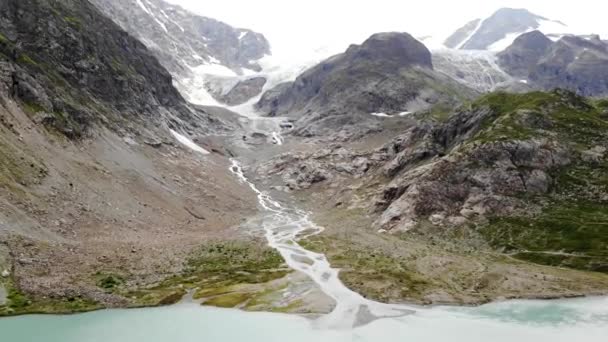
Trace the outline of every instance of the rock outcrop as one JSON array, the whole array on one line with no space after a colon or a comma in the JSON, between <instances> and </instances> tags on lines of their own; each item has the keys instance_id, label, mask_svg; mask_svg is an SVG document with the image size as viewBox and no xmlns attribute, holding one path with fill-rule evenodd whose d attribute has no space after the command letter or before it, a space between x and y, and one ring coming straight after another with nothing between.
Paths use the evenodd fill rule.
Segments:
<instances>
[{"instance_id":1,"label":"rock outcrop","mask_svg":"<svg viewBox=\"0 0 608 342\"><path fill-rule=\"evenodd\" d=\"M562 88L574 91L583 96L608 96L608 84L606 80L608 76L608 45L597 36L588 38L575 36L565 36L554 43L540 32L535 31L521 36L508 48L498 55L500 66L509 73L517 77L525 79L533 88L547 90L558 88Z\"/></svg>"},{"instance_id":2,"label":"rock outcrop","mask_svg":"<svg viewBox=\"0 0 608 342\"><path fill-rule=\"evenodd\" d=\"M498 54L498 59L500 66L510 74L518 78L528 79L531 69L547 52L553 42L539 31L534 31L524 34L518 37L511 46L504 51Z\"/></svg>"},{"instance_id":3,"label":"rock outcrop","mask_svg":"<svg viewBox=\"0 0 608 342\"><path fill-rule=\"evenodd\" d=\"M211 88L210 92L217 100L229 106L241 105L262 93L262 92L267 81L265 77L255 77L239 81L225 93L219 93Z\"/></svg>"}]
</instances>

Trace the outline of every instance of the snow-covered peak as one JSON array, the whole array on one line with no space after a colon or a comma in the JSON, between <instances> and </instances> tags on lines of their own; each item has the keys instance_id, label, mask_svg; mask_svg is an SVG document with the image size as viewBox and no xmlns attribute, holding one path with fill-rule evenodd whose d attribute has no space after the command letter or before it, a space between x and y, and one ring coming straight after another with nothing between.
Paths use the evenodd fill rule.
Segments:
<instances>
[{"instance_id":1,"label":"snow-covered peak","mask_svg":"<svg viewBox=\"0 0 608 342\"><path fill-rule=\"evenodd\" d=\"M533 13L525 9L502 8L495 12L489 17L481 19L476 19L468 23L459 29L444 41L444 45L448 48L466 50L486 50L498 52L503 50L512 44L514 40L522 34L536 30L556 39L566 34L580 34L576 30L559 21L549 19Z\"/></svg>"}]
</instances>

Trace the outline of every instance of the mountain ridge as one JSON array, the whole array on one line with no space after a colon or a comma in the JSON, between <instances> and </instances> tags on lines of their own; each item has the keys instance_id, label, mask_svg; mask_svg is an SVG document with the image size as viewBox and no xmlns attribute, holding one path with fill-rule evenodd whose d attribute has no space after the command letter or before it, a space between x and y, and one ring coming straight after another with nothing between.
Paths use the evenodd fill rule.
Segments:
<instances>
[{"instance_id":1,"label":"mountain ridge","mask_svg":"<svg viewBox=\"0 0 608 342\"><path fill-rule=\"evenodd\" d=\"M545 17L535 14L523 8L501 8L485 19L477 19L468 23L454 33L444 41L445 46L451 48L469 50L486 50L499 51L510 45L515 38L522 34L533 30L550 31L563 31L561 32L543 32L547 34L560 34L567 33L568 28L563 22L550 20Z\"/></svg>"}]
</instances>

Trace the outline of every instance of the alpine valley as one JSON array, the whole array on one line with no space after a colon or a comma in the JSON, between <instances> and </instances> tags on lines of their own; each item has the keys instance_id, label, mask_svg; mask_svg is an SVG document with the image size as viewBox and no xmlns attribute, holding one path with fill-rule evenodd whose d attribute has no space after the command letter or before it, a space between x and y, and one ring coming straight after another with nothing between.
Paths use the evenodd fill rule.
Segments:
<instances>
[{"instance_id":1,"label":"alpine valley","mask_svg":"<svg viewBox=\"0 0 608 342\"><path fill-rule=\"evenodd\" d=\"M94 320L115 314L161 322L162 311L188 322L186 311L206 306L207 321L218 329L231 313L254 325L243 311L300 314L319 327L349 329L399 322L453 314L499 316L520 328L538 316L541 324L569 321L578 329L579 312L592 312L585 322L601 341L608 325L608 311L599 296L575 302L549 301L535 312L537 301L503 302L515 299L557 299L608 295L608 42L593 32L577 32L566 24L522 9L501 8L489 17L471 20L448 37L416 37L404 32L378 32L335 55L312 56L298 66L274 64L272 44L262 33L230 25L161 0L0 0L0 316L77 313L97 310L178 305L156 311L103 311L78 318ZM23 316L24 321L0 319L0 338L17 341L36 340L17 324L47 325L39 316ZM298 322L276 315L292 330L304 329ZM435 305L475 306L499 302L486 307L439 309ZM380 335L362 330L362 340L377 341ZM106 340L139 340L123 332ZM197 337L228 341L222 333ZM562 335L585 340L578 330ZM72 341L60 332L52 341ZM74 341L96 340L89 336L77 336ZM522 330L522 341L533 336ZM217 307L242 310L215 311Z\"/></svg>"}]
</instances>

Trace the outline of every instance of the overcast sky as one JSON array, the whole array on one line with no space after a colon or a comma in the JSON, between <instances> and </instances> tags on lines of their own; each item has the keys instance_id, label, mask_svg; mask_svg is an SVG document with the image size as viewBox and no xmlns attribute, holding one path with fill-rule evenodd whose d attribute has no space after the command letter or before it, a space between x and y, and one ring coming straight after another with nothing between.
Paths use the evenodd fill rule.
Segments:
<instances>
[{"instance_id":1,"label":"overcast sky","mask_svg":"<svg viewBox=\"0 0 608 342\"><path fill-rule=\"evenodd\" d=\"M500 7L526 8L539 15L555 20L560 20L572 27L592 33L608 33L608 1L598 0L471 0L419 0L413 1L403 0L253 0L168 0L200 14L217 19L238 27L249 28L262 33L269 39L274 49L285 48L295 45L313 46L334 43L359 43L374 32L391 31L401 31L408 32L416 36L435 35L445 36L472 19L487 16Z\"/></svg>"}]
</instances>

